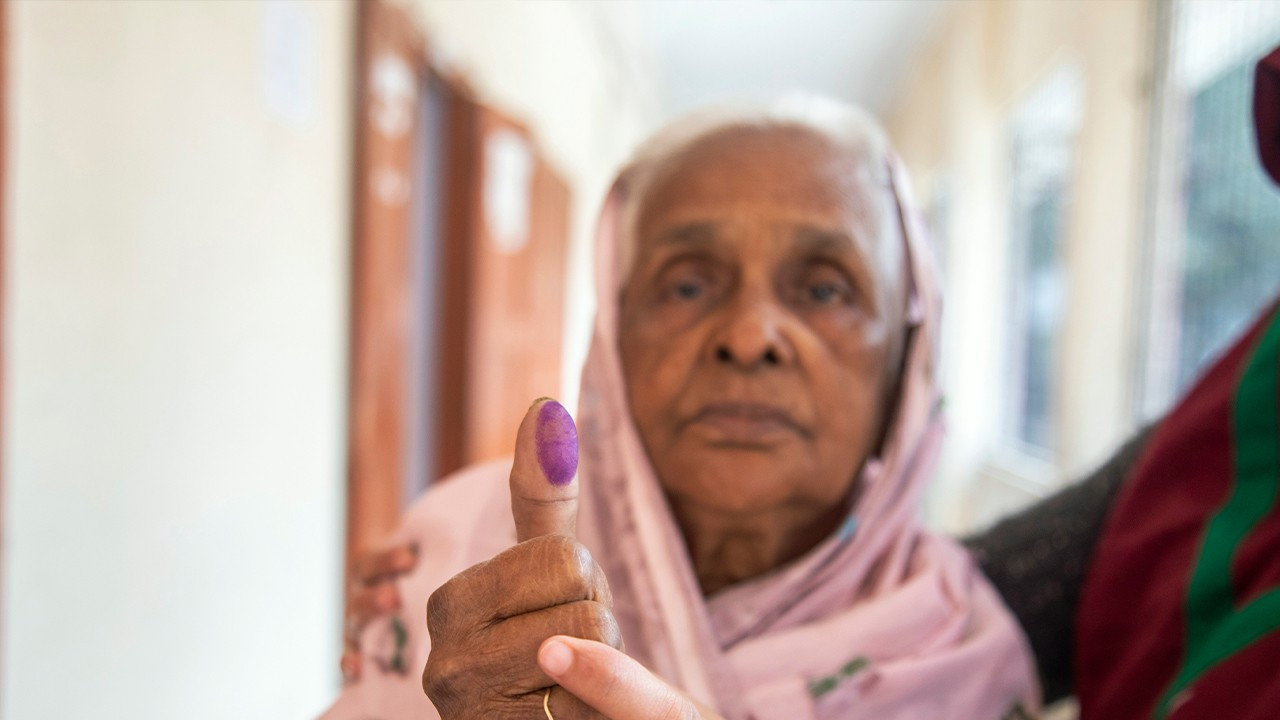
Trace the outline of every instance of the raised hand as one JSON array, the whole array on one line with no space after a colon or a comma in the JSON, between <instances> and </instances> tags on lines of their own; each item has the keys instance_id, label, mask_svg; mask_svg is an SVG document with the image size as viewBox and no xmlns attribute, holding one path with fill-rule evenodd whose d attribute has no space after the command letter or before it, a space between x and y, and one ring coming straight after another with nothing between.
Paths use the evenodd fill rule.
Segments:
<instances>
[{"instance_id":1,"label":"raised hand","mask_svg":"<svg viewBox=\"0 0 1280 720\"><path fill-rule=\"evenodd\" d=\"M567 411L554 400L539 400L529 410L518 431L510 487L518 544L488 561L465 570L440 587L428 600L427 619L432 648L423 675L423 688L445 720L472 718L542 718L545 693L552 687L549 705L557 720L601 717L594 709L557 685L537 663L537 651L545 639L558 635L594 641L618 650L622 644L606 579L588 551L574 538L578 497L576 429Z\"/></svg>"}]
</instances>

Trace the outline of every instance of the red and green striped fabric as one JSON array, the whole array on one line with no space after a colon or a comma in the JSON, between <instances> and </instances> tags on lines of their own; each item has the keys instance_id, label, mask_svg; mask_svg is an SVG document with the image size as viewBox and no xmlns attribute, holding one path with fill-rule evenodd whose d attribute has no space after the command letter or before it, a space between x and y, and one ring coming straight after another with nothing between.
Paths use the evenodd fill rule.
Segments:
<instances>
[{"instance_id":1,"label":"red and green striped fabric","mask_svg":"<svg viewBox=\"0 0 1280 720\"><path fill-rule=\"evenodd\" d=\"M1083 589L1077 621L1076 675L1083 720L1191 719L1274 720L1280 717L1280 312L1274 304L1161 424L1111 510Z\"/></svg>"}]
</instances>

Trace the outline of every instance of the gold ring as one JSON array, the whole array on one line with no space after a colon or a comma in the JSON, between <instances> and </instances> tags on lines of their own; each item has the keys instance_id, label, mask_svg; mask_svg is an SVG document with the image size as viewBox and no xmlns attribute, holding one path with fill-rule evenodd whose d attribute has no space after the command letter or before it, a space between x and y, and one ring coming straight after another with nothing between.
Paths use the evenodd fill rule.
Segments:
<instances>
[{"instance_id":1,"label":"gold ring","mask_svg":"<svg viewBox=\"0 0 1280 720\"><path fill-rule=\"evenodd\" d=\"M543 705L544 711L548 720L555 720L549 708L549 699L552 688L548 687L544 694L544 701Z\"/></svg>"}]
</instances>

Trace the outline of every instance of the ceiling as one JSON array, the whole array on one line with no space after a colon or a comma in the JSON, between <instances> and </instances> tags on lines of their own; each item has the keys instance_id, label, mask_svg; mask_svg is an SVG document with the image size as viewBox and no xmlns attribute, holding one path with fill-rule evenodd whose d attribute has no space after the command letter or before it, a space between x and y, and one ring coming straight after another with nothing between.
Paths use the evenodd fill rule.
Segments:
<instances>
[{"instance_id":1,"label":"ceiling","mask_svg":"<svg viewBox=\"0 0 1280 720\"><path fill-rule=\"evenodd\" d=\"M944 0L690 0L683 2L638 2L640 30L654 52L662 80L660 110L667 117L713 101L766 97L790 91L812 91L859 103L876 112L883 112L922 40L943 15Z\"/></svg>"}]
</instances>

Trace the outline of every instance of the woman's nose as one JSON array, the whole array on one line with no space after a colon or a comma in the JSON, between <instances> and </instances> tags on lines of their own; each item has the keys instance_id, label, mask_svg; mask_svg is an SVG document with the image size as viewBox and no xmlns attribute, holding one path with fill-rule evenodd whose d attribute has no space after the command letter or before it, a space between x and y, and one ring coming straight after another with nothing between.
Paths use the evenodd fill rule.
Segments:
<instances>
[{"instance_id":1,"label":"woman's nose","mask_svg":"<svg viewBox=\"0 0 1280 720\"><path fill-rule=\"evenodd\" d=\"M752 303L733 308L711 340L711 348L714 361L745 369L754 369L762 367L779 367L793 362L793 353L783 334L777 312L766 303Z\"/></svg>"}]
</instances>

